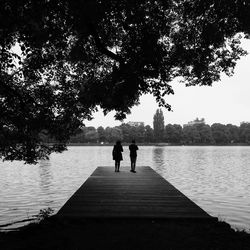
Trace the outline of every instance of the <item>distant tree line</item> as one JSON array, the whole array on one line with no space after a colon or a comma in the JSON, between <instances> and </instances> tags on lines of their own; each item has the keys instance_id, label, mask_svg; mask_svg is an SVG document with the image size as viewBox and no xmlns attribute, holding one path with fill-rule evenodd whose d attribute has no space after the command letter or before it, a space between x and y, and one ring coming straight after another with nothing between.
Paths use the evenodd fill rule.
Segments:
<instances>
[{"instance_id":1,"label":"distant tree line","mask_svg":"<svg viewBox=\"0 0 250 250\"><path fill-rule=\"evenodd\" d=\"M70 143L113 143L117 140L122 140L122 142L131 142L132 139L139 143L166 143L175 144L194 145L198 144L209 145L214 145L238 143L250 144L250 123L245 122L238 126L230 124L224 125L225 124L216 123L209 125L204 123L188 125L170 124L164 125L164 117L161 109L157 109L153 119L153 128L148 125L144 126L141 122L139 126L135 126L124 123L119 126L105 128L101 126L97 128L92 126L88 127L83 127L73 136L69 140ZM54 142L53 138L44 137L44 140L48 142Z\"/></svg>"},{"instance_id":2,"label":"distant tree line","mask_svg":"<svg viewBox=\"0 0 250 250\"><path fill-rule=\"evenodd\" d=\"M164 133L164 142L172 143L193 144L219 144L242 143L250 143L250 123L243 123L239 126L228 124L226 125L218 123L215 123L210 126L206 124L196 124L194 125L181 127L180 125L176 124L173 125L171 124L166 125Z\"/></svg>"},{"instance_id":3,"label":"distant tree line","mask_svg":"<svg viewBox=\"0 0 250 250\"><path fill-rule=\"evenodd\" d=\"M139 143L160 143L183 144L187 145L202 144L206 145L240 143L250 143L250 123L243 123L239 126L229 124L225 125L219 123L215 123L210 126L206 124L200 124L182 127L180 124L167 124L161 132L162 133L155 133L155 130L148 125L143 127L143 125L136 127L125 124L114 127L108 127L104 128L101 126L96 129L95 127L83 127L76 136L71 137L70 142L73 143L112 143L119 139L125 142L130 142L133 138Z\"/></svg>"},{"instance_id":4,"label":"distant tree line","mask_svg":"<svg viewBox=\"0 0 250 250\"><path fill-rule=\"evenodd\" d=\"M95 127L86 127L82 128L80 132L71 138L70 141L72 143L112 143L116 141L117 140L121 140L124 142L131 142L132 139L135 139L137 142L142 143L155 142L153 129L148 125L147 126L141 125L136 127L128 124L122 124L122 125L114 127L108 127L104 128L101 126L96 129Z\"/></svg>"},{"instance_id":5,"label":"distant tree line","mask_svg":"<svg viewBox=\"0 0 250 250\"><path fill-rule=\"evenodd\" d=\"M225 125L219 123L215 123L210 126L206 124L197 124L182 126L178 124L170 124L164 125L164 117L161 109L157 109L153 119L153 129L148 125L132 126L128 124L124 124L114 127L108 127L104 128L100 126L97 129L93 127L83 127L76 136L71 137L70 142L73 143L111 143L119 139L125 142L130 142L133 138L139 143L160 143L183 144L189 145L198 144L203 144L207 145L212 144L250 143L250 123L243 123L239 126L229 124Z\"/></svg>"}]
</instances>

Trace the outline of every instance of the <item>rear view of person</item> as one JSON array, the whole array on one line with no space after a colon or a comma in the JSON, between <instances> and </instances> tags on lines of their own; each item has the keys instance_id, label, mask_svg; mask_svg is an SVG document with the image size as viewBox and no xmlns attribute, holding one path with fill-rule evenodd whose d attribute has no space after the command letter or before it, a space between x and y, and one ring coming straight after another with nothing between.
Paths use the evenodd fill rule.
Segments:
<instances>
[{"instance_id":1,"label":"rear view of person","mask_svg":"<svg viewBox=\"0 0 250 250\"><path fill-rule=\"evenodd\" d=\"M137 145L135 144L135 140L132 140L132 144L129 145L130 154L131 166L131 170L130 170L131 172L136 173L135 169L136 165L137 154L137 150L139 149Z\"/></svg>"},{"instance_id":2,"label":"rear view of person","mask_svg":"<svg viewBox=\"0 0 250 250\"><path fill-rule=\"evenodd\" d=\"M122 154L123 150L123 148L120 141L117 141L113 148L112 154L113 158L114 161L115 159L115 172L119 172L120 165L120 161L123 160Z\"/></svg>"}]
</instances>

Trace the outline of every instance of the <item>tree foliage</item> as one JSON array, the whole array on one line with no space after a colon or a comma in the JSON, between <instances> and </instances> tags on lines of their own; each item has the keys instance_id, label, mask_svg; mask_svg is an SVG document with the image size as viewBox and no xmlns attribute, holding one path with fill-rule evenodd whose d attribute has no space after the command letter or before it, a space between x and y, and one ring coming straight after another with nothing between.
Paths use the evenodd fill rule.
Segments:
<instances>
[{"instance_id":1,"label":"tree foliage","mask_svg":"<svg viewBox=\"0 0 250 250\"><path fill-rule=\"evenodd\" d=\"M154 137L157 142L160 142L164 140L164 117L163 113L161 109L157 109L155 114L153 118L153 123Z\"/></svg>"},{"instance_id":2,"label":"tree foliage","mask_svg":"<svg viewBox=\"0 0 250 250\"><path fill-rule=\"evenodd\" d=\"M242 123L240 126L240 133L239 131L240 136L240 140L246 143L250 143L250 123Z\"/></svg>"},{"instance_id":3,"label":"tree foliage","mask_svg":"<svg viewBox=\"0 0 250 250\"><path fill-rule=\"evenodd\" d=\"M228 143L229 141L229 132L226 127L225 125L219 123L216 123L212 124L211 128L213 136L214 139L216 143Z\"/></svg>"},{"instance_id":4,"label":"tree foliage","mask_svg":"<svg viewBox=\"0 0 250 250\"><path fill-rule=\"evenodd\" d=\"M221 71L231 76L236 62L244 52L240 47L239 32L250 34L250 2L245 0L158 0L154 1L142 0L137 1L121 0L52 0L1 0L0 5L0 133L1 140L0 151L3 159L12 160L16 159L31 163L40 158L46 158L49 153L63 150L66 141L79 127L85 119L91 119L91 115L98 107L102 108L105 114L112 110L116 110L116 119L123 119L133 105L137 105L141 94L152 93L160 105L170 110L171 106L165 102L164 96L174 93L170 82L178 76L188 85L209 85L220 79ZM42 140L44 134L54 137L60 144L52 146L45 145Z\"/></svg>"},{"instance_id":5,"label":"tree foliage","mask_svg":"<svg viewBox=\"0 0 250 250\"><path fill-rule=\"evenodd\" d=\"M181 125L176 124L172 125L173 124L169 124L165 126L165 127L164 141L171 143L181 143L182 141L182 137L183 137L182 133L182 129Z\"/></svg>"}]
</instances>

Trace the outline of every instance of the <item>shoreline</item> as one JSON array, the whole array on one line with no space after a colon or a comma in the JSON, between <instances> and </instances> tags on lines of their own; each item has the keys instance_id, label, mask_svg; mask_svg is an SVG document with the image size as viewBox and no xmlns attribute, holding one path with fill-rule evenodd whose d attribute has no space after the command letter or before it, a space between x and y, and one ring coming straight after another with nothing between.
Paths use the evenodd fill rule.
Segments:
<instances>
[{"instance_id":1,"label":"shoreline","mask_svg":"<svg viewBox=\"0 0 250 250\"><path fill-rule=\"evenodd\" d=\"M229 224L217 220L213 222L208 222L200 220L184 219L185 220L177 219L172 220L156 219L96 219L74 220L58 220L55 215L36 224L30 224L21 228L17 231L5 232L0 232L0 244L2 250L19 249L116 249L211 249L249 249L250 245L250 234L243 231L237 231L231 228Z\"/></svg>"}]
</instances>

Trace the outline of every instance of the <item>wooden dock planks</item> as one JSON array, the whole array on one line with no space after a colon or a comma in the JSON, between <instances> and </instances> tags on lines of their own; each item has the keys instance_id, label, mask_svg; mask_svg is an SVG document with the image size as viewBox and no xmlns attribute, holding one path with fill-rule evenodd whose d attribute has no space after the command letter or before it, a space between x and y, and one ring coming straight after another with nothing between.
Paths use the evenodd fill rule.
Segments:
<instances>
[{"instance_id":1,"label":"wooden dock planks","mask_svg":"<svg viewBox=\"0 0 250 250\"><path fill-rule=\"evenodd\" d=\"M56 215L60 217L75 218L163 218L168 219L173 218L211 219L213 218L158 174L151 167L137 167L137 173L131 173L128 167L122 167L119 173L114 172L114 167L98 167L87 180L64 205Z\"/></svg>"}]
</instances>

